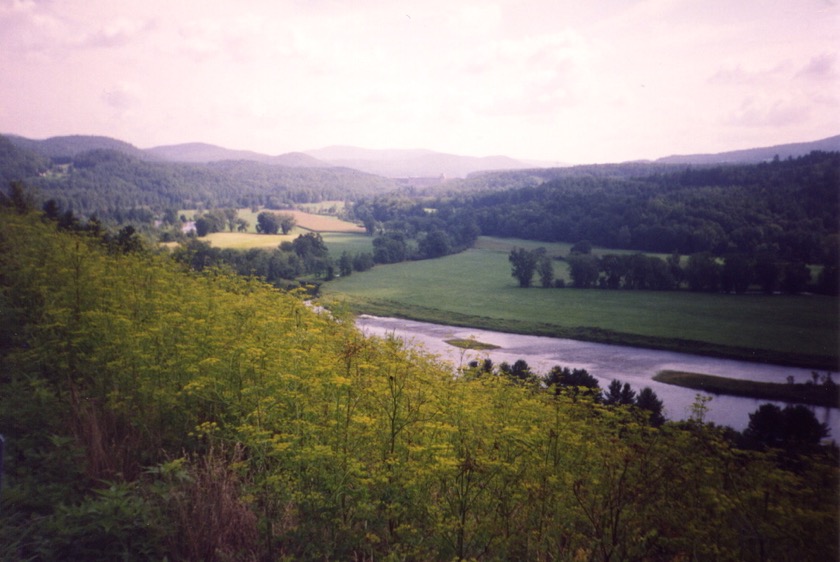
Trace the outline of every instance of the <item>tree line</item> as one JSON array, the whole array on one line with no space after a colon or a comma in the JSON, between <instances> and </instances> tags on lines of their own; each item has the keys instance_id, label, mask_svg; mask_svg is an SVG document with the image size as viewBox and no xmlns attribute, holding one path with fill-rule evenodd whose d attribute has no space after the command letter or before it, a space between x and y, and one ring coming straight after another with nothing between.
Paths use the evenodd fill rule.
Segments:
<instances>
[{"instance_id":1,"label":"tree line","mask_svg":"<svg viewBox=\"0 0 840 562\"><path fill-rule=\"evenodd\" d=\"M720 258L709 252L699 252L683 258L676 252L665 258L637 253L592 255L589 241L583 241L574 245L569 255L564 258L573 288L590 288L636 290L676 290L684 287L692 291L734 293L739 295L753 289L770 295L778 290L791 295L809 291L837 296L840 286L837 263L825 264L815 276L803 261L784 262L771 255L763 254L752 256L741 254L727 254ZM531 287L536 273L542 287L566 287L564 278L555 278L554 261L542 247L532 250L517 247L510 252L511 274L521 287Z\"/></svg>"}]
</instances>

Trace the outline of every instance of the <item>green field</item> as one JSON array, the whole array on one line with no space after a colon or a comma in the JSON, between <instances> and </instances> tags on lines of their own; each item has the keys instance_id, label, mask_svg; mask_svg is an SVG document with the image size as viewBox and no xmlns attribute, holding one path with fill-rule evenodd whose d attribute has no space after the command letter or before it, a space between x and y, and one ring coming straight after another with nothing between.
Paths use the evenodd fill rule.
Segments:
<instances>
[{"instance_id":1,"label":"green field","mask_svg":"<svg viewBox=\"0 0 840 562\"><path fill-rule=\"evenodd\" d=\"M563 245L481 238L476 249L438 259L382 266L325 284L322 289L326 303L345 302L353 311L521 333L537 334L673 350L824 369L836 369L838 361L838 298L821 296L733 295L695 293L684 291L662 292L519 288L511 275L507 257L511 245L545 246L551 254L565 255ZM555 263L557 277L568 278L564 263Z\"/></svg>"},{"instance_id":2,"label":"green field","mask_svg":"<svg viewBox=\"0 0 840 562\"><path fill-rule=\"evenodd\" d=\"M321 234L325 244L328 248L333 259L338 259L344 251L354 254L366 252L373 253L372 237L365 234L343 233L333 232L326 232Z\"/></svg>"}]
</instances>

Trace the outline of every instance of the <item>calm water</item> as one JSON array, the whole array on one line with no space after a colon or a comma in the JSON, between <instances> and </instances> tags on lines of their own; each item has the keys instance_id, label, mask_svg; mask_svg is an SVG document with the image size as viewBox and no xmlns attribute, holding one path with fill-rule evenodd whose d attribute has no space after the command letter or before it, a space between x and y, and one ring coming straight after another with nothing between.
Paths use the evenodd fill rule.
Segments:
<instances>
[{"instance_id":1,"label":"calm water","mask_svg":"<svg viewBox=\"0 0 840 562\"><path fill-rule=\"evenodd\" d=\"M650 386L664 403L666 417L674 421L690 417L690 408L698 391L655 382L651 379L660 370L680 370L749 380L784 383L792 375L798 383L811 378L811 370L706 357L680 353L584 342L557 338L517 335L470 328L462 328L391 318L364 316L357 318L357 325L366 334L380 336L392 334L450 362L456 368L474 359L490 358L497 365L504 361L512 364L518 359L525 359L534 371L544 375L554 365L584 369L597 378L604 390L614 378L629 383L637 391L646 386ZM712 395L707 420L743 431L749 422L748 415L766 401L738 397ZM840 436L840 411L835 408L814 407L813 411L820 421L827 423L835 440ZM443 341L455 338L471 338L500 347L489 351L465 351L451 346ZM835 381L840 382L835 372Z\"/></svg>"}]
</instances>

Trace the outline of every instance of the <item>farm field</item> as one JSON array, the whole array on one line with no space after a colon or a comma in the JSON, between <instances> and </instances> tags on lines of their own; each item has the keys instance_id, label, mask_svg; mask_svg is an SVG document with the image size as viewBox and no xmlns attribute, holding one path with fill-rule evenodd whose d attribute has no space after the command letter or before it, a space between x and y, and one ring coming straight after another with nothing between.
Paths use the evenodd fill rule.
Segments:
<instances>
[{"instance_id":1,"label":"farm field","mask_svg":"<svg viewBox=\"0 0 840 562\"><path fill-rule=\"evenodd\" d=\"M322 215L299 210L277 210L272 212L286 214L294 216L298 227L309 231L326 232L365 233L364 228L351 222L341 220L334 216ZM248 232L256 234L257 214L268 210L262 208L255 212L248 208L237 209L238 217L247 221L249 225ZM197 214L195 209L181 210L177 214L182 214L191 219ZM313 211L318 206L312 206Z\"/></svg>"},{"instance_id":2,"label":"farm field","mask_svg":"<svg viewBox=\"0 0 840 562\"><path fill-rule=\"evenodd\" d=\"M834 297L810 296L723 295L679 291L665 292L519 288L511 275L507 256L511 245L527 246L533 243L481 238L476 249L438 259L381 266L324 284L322 290L326 303L344 303L353 311L512 332L564 337L803 366L814 368L836 368L838 359L838 299ZM563 263L555 263L556 276L568 279ZM551 252L565 253L560 245L541 244Z\"/></svg>"},{"instance_id":3,"label":"farm field","mask_svg":"<svg viewBox=\"0 0 840 562\"><path fill-rule=\"evenodd\" d=\"M365 229L349 222L334 217L293 210L275 212L294 215L297 225L286 235L273 235L257 234L255 228L257 214L248 209L238 209L238 216L249 222L248 232L218 232L209 234L200 239L216 247L238 249L251 249L255 248L272 249L285 241L292 241L300 235L310 232L319 232L332 255L337 258L344 250L352 254L362 252L372 252L372 239L365 234ZM191 218L196 213L193 209L179 212Z\"/></svg>"},{"instance_id":4,"label":"farm field","mask_svg":"<svg viewBox=\"0 0 840 562\"><path fill-rule=\"evenodd\" d=\"M301 229L296 228L286 235L277 235L259 234L251 232L215 232L198 239L219 248L246 249L260 248L269 249L275 248L284 241L292 241L299 235L308 232Z\"/></svg>"},{"instance_id":5,"label":"farm field","mask_svg":"<svg viewBox=\"0 0 840 562\"><path fill-rule=\"evenodd\" d=\"M251 249L256 248L271 249L275 248L285 241L291 242L300 235L311 231L296 226L288 235L267 235L252 233L222 232L212 233L200 239L216 247L238 249ZM363 252L372 252L372 238L362 234L357 234L337 232L322 232L322 237L332 256L337 259L343 251L347 251L352 254Z\"/></svg>"},{"instance_id":6,"label":"farm field","mask_svg":"<svg viewBox=\"0 0 840 562\"><path fill-rule=\"evenodd\" d=\"M280 212L294 216L297 223L298 227L317 232L334 232L364 234L366 229L353 223L342 220L332 216L315 214L296 210L290 210L288 211L278 211Z\"/></svg>"}]
</instances>

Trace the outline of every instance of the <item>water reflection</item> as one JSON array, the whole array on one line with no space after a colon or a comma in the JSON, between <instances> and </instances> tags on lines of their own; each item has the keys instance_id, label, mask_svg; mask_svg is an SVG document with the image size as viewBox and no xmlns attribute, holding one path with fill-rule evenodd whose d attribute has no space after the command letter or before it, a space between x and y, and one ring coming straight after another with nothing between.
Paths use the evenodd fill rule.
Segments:
<instances>
[{"instance_id":1,"label":"water reflection","mask_svg":"<svg viewBox=\"0 0 840 562\"><path fill-rule=\"evenodd\" d=\"M357 325L367 334L381 336L393 334L450 362L457 368L474 359L490 358L496 364L506 361L511 364L518 359L525 359L534 371L545 373L554 365L584 369L597 378L604 390L614 378L630 383L637 391L646 386L650 386L664 403L666 417L673 420L688 419L697 391L660 383L651 379L660 370L673 370L702 373L756 381L784 383L790 375L799 383L811 378L811 370L706 357L674 352L584 342L556 338L510 334L470 328L463 328L391 318L364 316L357 318ZM739 430L745 429L749 421L748 415L767 401L733 396L711 395L713 399L709 404L707 420ZM840 412L837 408L812 407L819 421L827 423L835 440L840 436ZM445 343L448 338L471 338L500 347L489 351L464 351Z\"/></svg>"}]
</instances>

